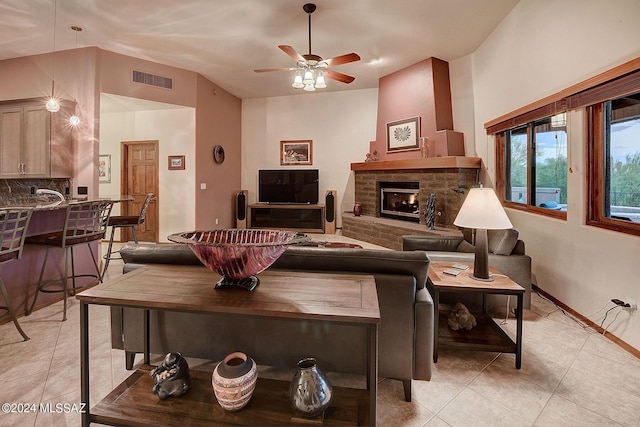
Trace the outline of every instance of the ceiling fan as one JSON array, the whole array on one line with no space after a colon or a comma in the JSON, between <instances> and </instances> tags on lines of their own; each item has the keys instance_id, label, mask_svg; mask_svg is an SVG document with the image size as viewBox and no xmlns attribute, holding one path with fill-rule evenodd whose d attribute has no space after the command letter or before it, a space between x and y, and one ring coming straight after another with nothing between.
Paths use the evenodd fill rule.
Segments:
<instances>
[{"instance_id":1,"label":"ceiling fan","mask_svg":"<svg viewBox=\"0 0 640 427\"><path fill-rule=\"evenodd\" d=\"M309 24L309 54L300 55L293 47L286 45L279 45L278 47L297 62L297 67L264 69L258 69L254 70L256 73L278 71L296 71L292 86L295 88L301 88L307 91L312 91L326 87L325 76L334 80L349 84L356 79L354 77L334 71L328 68L360 60L360 56L355 53L351 53L334 57L329 59L324 59L317 55L311 53L311 15L316 9L316 4L308 3L303 6L303 10L308 14Z\"/></svg>"}]
</instances>

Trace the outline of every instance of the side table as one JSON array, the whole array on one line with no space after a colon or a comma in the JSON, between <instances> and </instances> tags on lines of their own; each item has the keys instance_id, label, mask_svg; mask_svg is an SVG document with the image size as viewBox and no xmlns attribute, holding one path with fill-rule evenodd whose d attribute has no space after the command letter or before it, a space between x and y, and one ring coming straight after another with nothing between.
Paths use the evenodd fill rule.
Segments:
<instances>
[{"instance_id":1,"label":"side table","mask_svg":"<svg viewBox=\"0 0 640 427\"><path fill-rule=\"evenodd\" d=\"M435 364L438 359L438 347L485 351L496 351L506 353L516 353L515 368L521 369L523 306L524 288L493 268L489 272L494 275L494 281L489 282L479 281L469 277L469 273L472 269L472 263L467 270L463 271L457 276L446 275L443 271L452 267L452 262L437 261L430 263L429 276L435 307L439 308L434 320L434 346L433 359ZM478 325L471 330L463 330L453 331L448 326L448 311L439 309L440 292L455 293L481 293L483 297L483 307L480 313L473 312ZM516 314L517 327L515 341L487 314L486 294L514 295L517 297Z\"/></svg>"}]
</instances>

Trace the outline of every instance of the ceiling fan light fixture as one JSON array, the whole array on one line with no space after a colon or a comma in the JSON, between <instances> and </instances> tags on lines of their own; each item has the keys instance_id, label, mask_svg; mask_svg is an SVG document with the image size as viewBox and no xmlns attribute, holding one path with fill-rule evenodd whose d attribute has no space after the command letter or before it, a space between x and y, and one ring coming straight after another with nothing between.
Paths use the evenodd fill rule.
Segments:
<instances>
[{"instance_id":1,"label":"ceiling fan light fixture","mask_svg":"<svg viewBox=\"0 0 640 427\"><path fill-rule=\"evenodd\" d=\"M296 71L296 72L292 86L292 87L297 88L299 89L304 87L303 80L303 74L302 70L301 70Z\"/></svg>"},{"instance_id":2,"label":"ceiling fan light fixture","mask_svg":"<svg viewBox=\"0 0 640 427\"><path fill-rule=\"evenodd\" d=\"M306 85L310 85L309 84L313 85L315 81L314 74L314 70L310 69L312 68L307 68L304 73L304 77L302 82Z\"/></svg>"},{"instance_id":3,"label":"ceiling fan light fixture","mask_svg":"<svg viewBox=\"0 0 640 427\"><path fill-rule=\"evenodd\" d=\"M275 71L295 71L292 87L309 91L313 90L327 88L326 77L347 84L352 82L355 78L335 71L329 71L325 72L328 68L357 61L361 59L356 53L352 53L336 56L329 59L324 59L320 56L313 54L311 48L311 15L316 9L316 5L312 3L308 3L303 6L303 10L308 14L308 40L309 52L303 55L297 52L293 47L286 45L278 45L279 49L296 61L297 66L294 68L281 68L255 69L254 72L259 73Z\"/></svg>"},{"instance_id":4,"label":"ceiling fan light fixture","mask_svg":"<svg viewBox=\"0 0 640 427\"><path fill-rule=\"evenodd\" d=\"M320 89L326 88L327 87L326 82L324 77L324 73L322 71L318 71L315 83L315 88Z\"/></svg>"}]
</instances>

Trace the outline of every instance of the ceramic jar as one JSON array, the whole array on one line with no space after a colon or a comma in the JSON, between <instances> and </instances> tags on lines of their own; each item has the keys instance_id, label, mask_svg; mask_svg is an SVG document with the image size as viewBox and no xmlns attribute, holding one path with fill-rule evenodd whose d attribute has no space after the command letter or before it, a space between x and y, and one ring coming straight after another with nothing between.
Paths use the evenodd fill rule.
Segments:
<instances>
[{"instance_id":1,"label":"ceramic jar","mask_svg":"<svg viewBox=\"0 0 640 427\"><path fill-rule=\"evenodd\" d=\"M298 369L291 383L289 392L292 408L303 416L311 418L321 414L328 407L332 397L332 387L329 381L322 371L318 370L316 359L311 357L303 359L298 362Z\"/></svg>"},{"instance_id":2,"label":"ceramic jar","mask_svg":"<svg viewBox=\"0 0 640 427\"><path fill-rule=\"evenodd\" d=\"M238 411L248 404L256 385L257 379L257 366L253 359L241 352L235 352L226 356L223 361L219 363L213 371L212 380L213 389L217 400L223 409L230 411Z\"/></svg>"},{"instance_id":3,"label":"ceramic jar","mask_svg":"<svg viewBox=\"0 0 640 427\"><path fill-rule=\"evenodd\" d=\"M360 216L362 212L362 206L360 202L355 202L353 210L354 215L356 216Z\"/></svg>"}]
</instances>

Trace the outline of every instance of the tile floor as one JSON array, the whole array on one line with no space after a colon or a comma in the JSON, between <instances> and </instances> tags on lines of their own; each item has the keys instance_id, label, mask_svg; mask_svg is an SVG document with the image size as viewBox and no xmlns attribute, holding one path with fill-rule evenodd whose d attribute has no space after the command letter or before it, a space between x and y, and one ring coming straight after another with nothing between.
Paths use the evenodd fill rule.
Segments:
<instances>
[{"instance_id":1,"label":"tile floor","mask_svg":"<svg viewBox=\"0 0 640 427\"><path fill-rule=\"evenodd\" d=\"M640 426L640 360L591 330L582 327L539 296L532 297L532 309L525 312L523 359L522 370L514 369L514 355L494 353L441 351L439 361L434 367L432 381L413 381L413 400L410 404L403 400L403 390L400 381L380 379L378 399L378 426L510 426ZM24 413L0 413L0 426L75 426L80 424L80 416L72 410L80 403L79 346L79 304L72 298L67 321L61 322L62 303L57 303L19 320L31 340L24 343L11 322L0 326L0 403L44 404L63 404L61 413L28 412ZM92 401L99 399L127 376L123 352L110 348L109 312L107 308L94 306L90 309ZM108 277L119 276L122 264L119 260L110 266ZM511 317L504 326L512 335L515 329L515 320Z\"/></svg>"}]
</instances>

